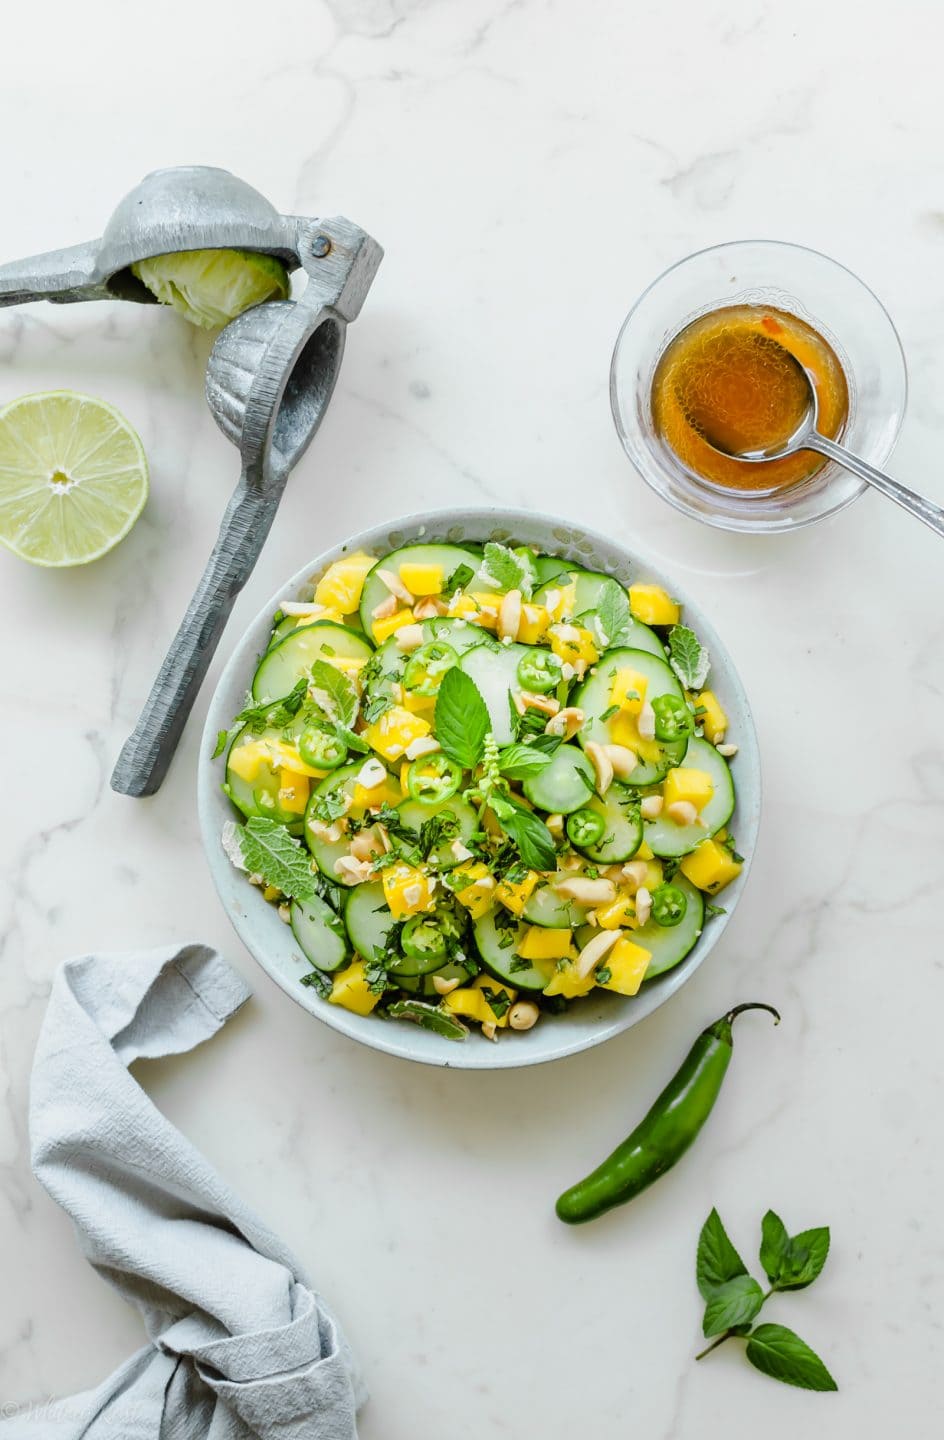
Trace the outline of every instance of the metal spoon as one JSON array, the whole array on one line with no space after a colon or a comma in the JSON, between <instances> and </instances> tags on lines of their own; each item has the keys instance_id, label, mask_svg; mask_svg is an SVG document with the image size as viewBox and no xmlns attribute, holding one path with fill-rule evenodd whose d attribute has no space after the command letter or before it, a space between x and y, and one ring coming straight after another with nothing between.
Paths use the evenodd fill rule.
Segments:
<instances>
[{"instance_id":1,"label":"metal spoon","mask_svg":"<svg viewBox=\"0 0 944 1440\"><path fill-rule=\"evenodd\" d=\"M720 453L748 463L764 463L791 455L801 450L812 450L834 461L860 478L944 537L944 509L893 479L818 430L818 398L813 377L808 369L782 345L782 357L787 358L802 378L807 391L807 407L794 431L786 440L766 448L738 451L727 449L708 433L702 419L701 434L708 444Z\"/></svg>"}]
</instances>

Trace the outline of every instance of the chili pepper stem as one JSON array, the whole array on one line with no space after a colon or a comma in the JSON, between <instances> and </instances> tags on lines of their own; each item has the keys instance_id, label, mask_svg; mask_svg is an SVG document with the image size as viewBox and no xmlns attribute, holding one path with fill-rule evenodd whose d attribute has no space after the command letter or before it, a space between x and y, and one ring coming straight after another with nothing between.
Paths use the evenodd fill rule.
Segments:
<instances>
[{"instance_id":1,"label":"chili pepper stem","mask_svg":"<svg viewBox=\"0 0 944 1440\"><path fill-rule=\"evenodd\" d=\"M752 1010L765 1010L773 1016L776 1024L781 1022L780 1013L771 1005L761 1002L746 1002L735 1007L726 1014L724 1018L725 1023L730 1024L742 1013Z\"/></svg>"}]
</instances>

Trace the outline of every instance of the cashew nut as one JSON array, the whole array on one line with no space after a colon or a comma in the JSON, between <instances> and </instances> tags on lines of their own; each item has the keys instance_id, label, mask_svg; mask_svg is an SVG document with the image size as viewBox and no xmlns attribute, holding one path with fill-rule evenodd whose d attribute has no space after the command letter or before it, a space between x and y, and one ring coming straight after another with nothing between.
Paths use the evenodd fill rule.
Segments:
<instances>
[{"instance_id":1,"label":"cashew nut","mask_svg":"<svg viewBox=\"0 0 944 1440\"><path fill-rule=\"evenodd\" d=\"M596 966L615 945L621 937L621 932L616 929L602 931L592 937L580 952L574 964L576 975L581 979L585 979Z\"/></svg>"},{"instance_id":2,"label":"cashew nut","mask_svg":"<svg viewBox=\"0 0 944 1440\"><path fill-rule=\"evenodd\" d=\"M614 776L614 767L604 747L595 742L589 742L585 748L585 752L593 767L596 779L596 788L599 795L604 796L612 783Z\"/></svg>"},{"instance_id":3,"label":"cashew nut","mask_svg":"<svg viewBox=\"0 0 944 1440\"><path fill-rule=\"evenodd\" d=\"M512 1006L508 1013L508 1021L510 1028L519 1031L524 1031L533 1027L539 1018L540 1012L539 1007L531 1001L519 1001Z\"/></svg>"}]
</instances>

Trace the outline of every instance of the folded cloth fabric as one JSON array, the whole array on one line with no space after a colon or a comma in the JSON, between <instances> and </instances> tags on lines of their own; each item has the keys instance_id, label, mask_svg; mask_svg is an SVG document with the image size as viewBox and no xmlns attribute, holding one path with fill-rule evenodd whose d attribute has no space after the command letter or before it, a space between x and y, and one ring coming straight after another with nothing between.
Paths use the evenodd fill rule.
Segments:
<instances>
[{"instance_id":1,"label":"folded cloth fabric","mask_svg":"<svg viewBox=\"0 0 944 1440\"><path fill-rule=\"evenodd\" d=\"M100 1274L140 1310L150 1342L98 1388L63 1400L25 1405L0 1427L0 1440L194 1440L349 1440L357 1434L356 1411L366 1395L340 1327L287 1248L242 1204L198 1151L158 1111L125 1068L135 1059L186 1052L215 1033L250 996L246 985L217 953L202 945L145 952L83 956L65 962L56 975L33 1066L30 1107L32 1164L39 1181L73 1219L83 1252Z\"/></svg>"}]
</instances>

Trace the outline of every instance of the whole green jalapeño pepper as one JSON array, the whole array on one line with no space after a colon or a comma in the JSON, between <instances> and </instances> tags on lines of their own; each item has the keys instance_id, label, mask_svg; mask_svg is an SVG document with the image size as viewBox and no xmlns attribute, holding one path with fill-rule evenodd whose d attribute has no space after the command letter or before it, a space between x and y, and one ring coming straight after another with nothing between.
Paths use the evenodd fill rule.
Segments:
<instances>
[{"instance_id":1,"label":"whole green jalape\u00f1o pepper","mask_svg":"<svg viewBox=\"0 0 944 1440\"><path fill-rule=\"evenodd\" d=\"M777 1024L781 1018L774 1008L761 1002L738 1005L700 1034L682 1065L635 1130L598 1168L559 1197L555 1210L559 1218L569 1224L585 1223L632 1199L672 1168L698 1136L716 1101L733 1052L732 1025L737 1016L748 1010L764 1009L774 1016Z\"/></svg>"}]
</instances>

